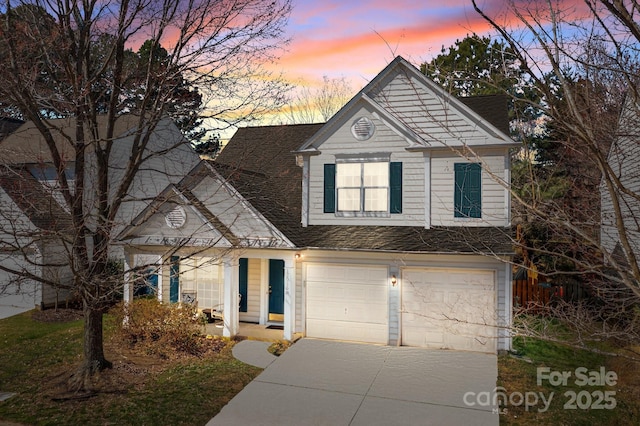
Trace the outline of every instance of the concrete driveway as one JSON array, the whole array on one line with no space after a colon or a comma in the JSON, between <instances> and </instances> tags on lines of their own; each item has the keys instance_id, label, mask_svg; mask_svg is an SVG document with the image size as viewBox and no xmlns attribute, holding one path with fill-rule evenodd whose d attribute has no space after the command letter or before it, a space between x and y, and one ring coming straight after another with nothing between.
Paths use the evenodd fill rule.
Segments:
<instances>
[{"instance_id":1,"label":"concrete driveway","mask_svg":"<svg viewBox=\"0 0 640 426\"><path fill-rule=\"evenodd\" d=\"M207 425L477 425L499 425L498 414L492 413L492 407L480 406L475 396L480 392L491 393L496 386L497 372L497 359L495 355L467 352L445 351L403 347L393 347L310 339L301 339L270 365L232 400Z\"/></svg>"}]
</instances>

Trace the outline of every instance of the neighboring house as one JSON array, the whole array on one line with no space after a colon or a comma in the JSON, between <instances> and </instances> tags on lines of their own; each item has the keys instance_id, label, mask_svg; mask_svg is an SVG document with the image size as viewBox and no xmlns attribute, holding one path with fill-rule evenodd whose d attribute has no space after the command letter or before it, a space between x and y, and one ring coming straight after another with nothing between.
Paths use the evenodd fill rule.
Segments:
<instances>
[{"instance_id":1,"label":"neighboring house","mask_svg":"<svg viewBox=\"0 0 640 426\"><path fill-rule=\"evenodd\" d=\"M607 180L603 177L600 184L601 204L601 243L604 249L623 265L628 265L630 249L637 260L640 255L640 182L640 168L638 164L640 157L640 106L637 100L629 96L625 103L619 119L617 134L609 150L607 161L610 168L611 186L607 185ZM624 238L629 242L629 250L624 248ZM625 230L624 237L620 233L620 228Z\"/></svg>"},{"instance_id":2,"label":"neighboring house","mask_svg":"<svg viewBox=\"0 0 640 426\"><path fill-rule=\"evenodd\" d=\"M460 100L451 96L399 56L325 124L240 128L214 162L202 162L179 182L170 185L122 231L120 237L128 267L139 272L129 274L125 290L126 301L148 290L164 301L196 303L200 309L215 309L224 317L224 335L237 335L240 320L282 326L284 339L298 333L312 337L488 352L511 348L508 327L511 321L510 150L516 144L509 138L505 97L485 97Z\"/></svg>"},{"instance_id":3,"label":"neighboring house","mask_svg":"<svg viewBox=\"0 0 640 426\"><path fill-rule=\"evenodd\" d=\"M70 268L69 247L73 231L69 212L60 192L49 152L39 132L30 121L21 125L12 122L13 127L6 137L0 141L0 156L3 162L0 171L0 315L4 316L29 309L65 303L74 293L64 287L71 287L72 274ZM177 128L170 120L164 119L152 132L146 151L148 158L137 175L116 220L116 232L120 232L170 184L178 182L201 161ZM116 123L116 140L111 156L111 183L120 182L124 166L129 156L133 136L136 131L137 116L121 116ZM65 135L75 132L74 119L57 119L48 121L67 164L66 175L72 182L75 178L74 155L65 143ZM88 204L94 201L91 182L96 178L89 162L86 177L88 183L85 199ZM26 277L17 280L15 275L8 272L17 268L29 271L33 279ZM124 258L123 246L113 245L112 258ZM54 285L38 282L36 278L46 279ZM102 126L104 117L99 117Z\"/></svg>"}]
</instances>

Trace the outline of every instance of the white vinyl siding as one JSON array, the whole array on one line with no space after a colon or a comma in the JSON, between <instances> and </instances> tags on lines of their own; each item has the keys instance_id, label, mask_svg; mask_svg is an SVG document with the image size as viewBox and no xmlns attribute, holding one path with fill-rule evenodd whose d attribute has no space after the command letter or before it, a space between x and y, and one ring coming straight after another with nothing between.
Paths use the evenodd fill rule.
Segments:
<instances>
[{"instance_id":1,"label":"white vinyl siding","mask_svg":"<svg viewBox=\"0 0 640 426\"><path fill-rule=\"evenodd\" d=\"M630 105L633 101L629 100L621 116L619 124L619 136L611 147L608 158L608 162L612 169L613 173L617 176L624 187L635 194L640 194L640 168L637 161L640 157L640 144L635 136L640 128L640 124L638 124L637 105ZM640 221L640 202L630 196L621 193L611 194L603 180L600 186L602 203L601 214L602 225L601 242L608 252L613 252L620 239L613 202L617 197L621 212L622 218L631 245L637 257L640 253L640 233L638 229L638 221Z\"/></svg>"},{"instance_id":2,"label":"white vinyl siding","mask_svg":"<svg viewBox=\"0 0 640 426\"><path fill-rule=\"evenodd\" d=\"M464 144L479 145L497 142L504 142L500 135L487 133L474 122L477 116L460 112L452 104L461 104L450 95L436 96L435 90L440 91L440 87L433 91L413 77L409 79L405 73L397 73L391 80L371 90L369 94L376 102L406 123L421 136L435 147L447 147L460 146Z\"/></svg>"}]
</instances>

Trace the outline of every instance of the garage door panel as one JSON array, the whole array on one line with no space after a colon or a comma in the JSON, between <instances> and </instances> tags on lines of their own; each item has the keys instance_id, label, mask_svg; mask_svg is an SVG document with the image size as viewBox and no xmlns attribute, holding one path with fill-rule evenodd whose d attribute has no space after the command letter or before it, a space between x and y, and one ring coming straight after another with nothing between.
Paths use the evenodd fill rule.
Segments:
<instances>
[{"instance_id":1,"label":"garage door panel","mask_svg":"<svg viewBox=\"0 0 640 426\"><path fill-rule=\"evenodd\" d=\"M306 274L306 335L313 337L380 343L387 343L388 336L387 268L350 265L327 264L329 265L307 265Z\"/></svg>"},{"instance_id":2,"label":"garage door panel","mask_svg":"<svg viewBox=\"0 0 640 426\"><path fill-rule=\"evenodd\" d=\"M407 345L489 352L495 352L496 343L495 276L493 271L453 269L438 270L434 269L408 269L403 272L402 305L402 343Z\"/></svg>"}]
</instances>

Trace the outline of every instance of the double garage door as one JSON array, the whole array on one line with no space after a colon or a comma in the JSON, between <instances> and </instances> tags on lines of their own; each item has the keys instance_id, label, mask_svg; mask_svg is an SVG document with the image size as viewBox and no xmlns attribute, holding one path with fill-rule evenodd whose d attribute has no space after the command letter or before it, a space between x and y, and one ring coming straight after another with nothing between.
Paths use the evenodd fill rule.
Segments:
<instances>
[{"instance_id":1,"label":"double garage door","mask_svg":"<svg viewBox=\"0 0 640 426\"><path fill-rule=\"evenodd\" d=\"M314 337L386 344L388 340L388 310L387 267L381 267L327 264L320 265L308 265L306 271L306 334L310 337Z\"/></svg>"},{"instance_id":2,"label":"double garage door","mask_svg":"<svg viewBox=\"0 0 640 426\"><path fill-rule=\"evenodd\" d=\"M402 345L475 351L496 353L496 307L495 272L485 270L447 269L416 269L404 269L402 274L401 329Z\"/></svg>"},{"instance_id":3,"label":"double garage door","mask_svg":"<svg viewBox=\"0 0 640 426\"><path fill-rule=\"evenodd\" d=\"M20 284L12 283L15 277L4 271L0 271L0 319L33 309L40 303L41 299L39 292L37 291L39 287L35 282L25 280ZM10 255L1 257L0 261L5 267L16 270L26 269L30 272L36 274L37 270L18 256L13 256Z\"/></svg>"},{"instance_id":4,"label":"double garage door","mask_svg":"<svg viewBox=\"0 0 640 426\"><path fill-rule=\"evenodd\" d=\"M495 273L491 271L462 269L411 268L402 270L399 319L402 345L477 351L496 353L495 308ZM385 344L389 342L389 279L387 267L380 267L330 264L306 265L306 334L310 337L336 339Z\"/></svg>"}]
</instances>

